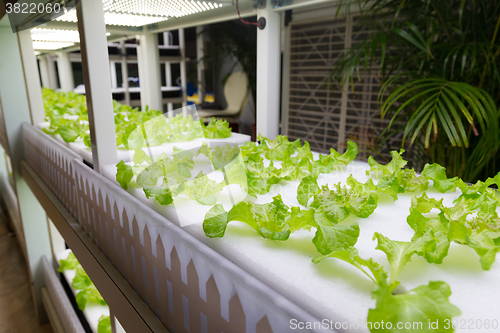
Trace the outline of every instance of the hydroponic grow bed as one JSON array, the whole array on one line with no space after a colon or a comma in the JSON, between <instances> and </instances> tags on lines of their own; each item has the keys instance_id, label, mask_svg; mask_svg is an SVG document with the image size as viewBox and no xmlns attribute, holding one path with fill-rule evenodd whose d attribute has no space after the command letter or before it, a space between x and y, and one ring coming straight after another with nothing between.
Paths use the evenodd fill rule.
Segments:
<instances>
[{"instance_id":1,"label":"hydroponic grow bed","mask_svg":"<svg viewBox=\"0 0 500 333\"><path fill-rule=\"evenodd\" d=\"M109 306L97 304L89 302L86 306L84 310L82 311L93 333L98 333L98 329L99 319L103 316L110 316ZM77 290L72 286L72 282L75 277L76 273L76 269L66 269L60 274L63 274L75 297L78 294L79 290ZM67 258L72 251L68 249L55 254L56 259L59 263L59 261Z\"/></svg>"},{"instance_id":2,"label":"hydroponic grow bed","mask_svg":"<svg viewBox=\"0 0 500 333\"><path fill-rule=\"evenodd\" d=\"M202 221L212 206L206 206L187 198L169 206L161 206L152 199L147 199L141 188L135 187L133 180L130 185L129 192L190 234L312 314L317 318L338 321L346 331L361 332L368 331L366 324L368 310L375 307L376 302L372 298L373 284L354 267L342 261L330 258L316 264L311 261L320 254L310 240L315 236L314 231L301 230L291 234L290 238L283 242L262 238L246 223L234 222L228 224L224 237L212 239L207 237L202 227ZM492 332L498 324L496 305L500 295L500 288L496 282L500 279L500 265L495 262L489 271L484 271L474 250L469 247L451 243L448 255L441 264L430 264L421 256L414 255L399 277L400 285L396 288L395 293L404 293L433 281L445 281L450 287L452 293L448 301L462 311L460 315L454 316L452 321L440 325L456 325L458 333L474 326L474 332ZM368 218L359 218L353 215L342 221L341 225L359 224L360 233L356 246L361 258L372 258L390 272L386 254L376 249L377 243L373 238L376 231L394 241L410 241L415 232L407 223L412 196L420 196L422 192L398 193L398 200L394 201L392 197L384 193L379 193L378 206ZM335 171L318 176L318 185L333 185L340 182L345 185L350 175L363 184L370 178L366 173L371 167L365 162L354 161L344 167L337 167ZM282 181L271 186L270 191L251 200L258 204L269 203L279 193L285 205L303 207L297 200L298 181ZM226 212L237 202L245 199L245 193L233 187L226 191L227 187L217 195ZM452 206L461 193L459 189L454 192L441 193L432 187L432 180L426 193L430 198L443 199L444 206ZM109 179L116 182L116 166L105 166L103 174ZM216 171L208 177L221 182L222 174ZM314 154L314 159L318 160L318 154ZM291 327L300 323L291 323ZM193 174L197 173L198 169L194 169Z\"/></svg>"},{"instance_id":3,"label":"hydroponic grow bed","mask_svg":"<svg viewBox=\"0 0 500 333\"><path fill-rule=\"evenodd\" d=\"M211 146L218 145L224 145L228 143L235 143L241 145L251 140L249 135L233 132L229 138L217 139L197 138L191 141L186 142L166 143L159 146L144 148L146 150L153 156L158 156L163 153L170 155L172 154L174 146L184 150L200 147L204 142ZM53 137L59 142L67 147L74 152L81 156L87 163L92 163L92 150L84 144L84 140L80 138L73 142L65 142L60 135L54 135ZM129 150L122 146L117 148L117 154L118 160L131 161L134 155L134 150ZM48 127L48 122L38 124L38 128L43 129Z\"/></svg>"}]
</instances>

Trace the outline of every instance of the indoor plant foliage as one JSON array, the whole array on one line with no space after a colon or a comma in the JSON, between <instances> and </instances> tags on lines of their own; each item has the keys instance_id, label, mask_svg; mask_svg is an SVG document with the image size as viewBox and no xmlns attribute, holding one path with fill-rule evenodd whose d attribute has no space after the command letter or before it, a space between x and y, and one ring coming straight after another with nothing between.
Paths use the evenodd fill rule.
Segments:
<instances>
[{"instance_id":1,"label":"indoor plant foliage","mask_svg":"<svg viewBox=\"0 0 500 333\"><path fill-rule=\"evenodd\" d=\"M353 46L337 63L332 75L344 84L349 84L358 78L360 72L364 70L376 70L383 80L379 96L381 115L390 117L392 121L378 139L381 144L396 132L403 131L403 144L416 156L424 155L427 161L447 165L448 176L458 176L470 182L493 175L498 171L499 123L500 74L497 64L500 51L500 1L451 0L447 1L435 0L381 0L377 1L355 0L343 0L342 7L349 16L356 7L361 13L360 24L368 25L373 33L366 39Z\"/></svg>"},{"instance_id":2,"label":"indoor plant foliage","mask_svg":"<svg viewBox=\"0 0 500 333\"><path fill-rule=\"evenodd\" d=\"M216 72L222 75L221 71L223 63L228 59L236 59L231 69L221 77L221 84L224 84L227 79L239 63L244 72L248 75L249 86L255 97L256 87L256 77L257 59L256 46L257 40L256 27L251 25L244 24L238 20L214 24L209 25L201 32L210 35L211 46L206 52L204 61L212 61L214 65ZM254 21L253 18L248 21Z\"/></svg>"}]
</instances>

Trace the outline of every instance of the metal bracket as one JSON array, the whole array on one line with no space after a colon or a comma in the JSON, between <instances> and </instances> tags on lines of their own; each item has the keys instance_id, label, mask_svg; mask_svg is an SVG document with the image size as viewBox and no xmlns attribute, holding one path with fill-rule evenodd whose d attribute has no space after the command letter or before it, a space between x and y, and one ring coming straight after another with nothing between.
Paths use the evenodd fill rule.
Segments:
<instances>
[{"instance_id":1,"label":"metal bracket","mask_svg":"<svg viewBox=\"0 0 500 333\"><path fill-rule=\"evenodd\" d=\"M271 0L271 5L274 9L286 6L293 4L293 0Z\"/></svg>"}]
</instances>

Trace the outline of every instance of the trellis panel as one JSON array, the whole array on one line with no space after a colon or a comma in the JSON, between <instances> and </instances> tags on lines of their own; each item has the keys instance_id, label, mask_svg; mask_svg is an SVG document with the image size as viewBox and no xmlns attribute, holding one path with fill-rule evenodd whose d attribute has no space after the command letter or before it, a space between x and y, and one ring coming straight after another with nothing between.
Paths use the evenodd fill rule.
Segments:
<instances>
[{"instance_id":1,"label":"trellis panel","mask_svg":"<svg viewBox=\"0 0 500 333\"><path fill-rule=\"evenodd\" d=\"M373 31L359 22L359 17L353 14L349 17L328 18L312 21L294 21L290 23L289 47L286 55L289 59L289 82L286 81L288 97L284 113L286 123L284 131L292 140L299 138L310 142L312 149L322 152L329 152L331 147L342 151L347 140L355 141L359 148L358 158L365 159L376 149L375 140L388 124L391 118L381 119L377 98L382 84L375 65L366 71L360 71L359 79L356 73L353 82L342 87L332 79L331 74L336 62L344 55L347 50L358 42L367 38ZM397 149L401 141L401 135L395 135L389 142L390 149ZM386 147L380 147L382 155L390 156Z\"/></svg>"}]
</instances>

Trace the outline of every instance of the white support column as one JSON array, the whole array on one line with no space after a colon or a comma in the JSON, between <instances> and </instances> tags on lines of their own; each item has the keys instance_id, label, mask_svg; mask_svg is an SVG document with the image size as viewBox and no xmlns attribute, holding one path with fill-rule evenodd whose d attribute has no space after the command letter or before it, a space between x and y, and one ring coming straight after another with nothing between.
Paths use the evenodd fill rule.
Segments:
<instances>
[{"instance_id":1,"label":"white support column","mask_svg":"<svg viewBox=\"0 0 500 333\"><path fill-rule=\"evenodd\" d=\"M137 55L139 71L139 81L141 89L141 107L143 111L148 104L150 109L163 110L161 87L161 76L159 58L158 39L156 33L146 32L139 37L139 44L137 48Z\"/></svg>"},{"instance_id":2,"label":"white support column","mask_svg":"<svg viewBox=\"0 0 500 333\"><path fill-rule=\"evenodd\" d=\"M281 17L281 13L272 11L271 0L266 0L266 7L262 9L257 9L257 18L263 17L267 21L264 30L257 28L257 82L256 103L257 133L273 139L279 134L279 118L280 112L279 108L280 96L280 66L281 68L280 53Z\"/></svg>"},{"instance_id":3,"label":"white support column","mask_svg":"<svg viewBox=\"0 0 500 333\"><path fill-rule=\"evenodd\" d=\"M37 124L44 121L45 116L45 112L42 98L40 82L37 74L37 64L32 43L31 34L28 29L18 33L19 42L24 70L26 86L27 86L28 99L30 104L32 124L36 125Z\"/></svg>"},{"instance_id":4,"label":"white support column","mask_svg":"<svg viewBox=\"0 0 500 333\"><path fill-rule=\"evenodd\" d=\"M172 81L171 64L168 60L165 64L165 68L166 82L167 87L172 87ZM167 109L169 117L173 116L173 103L169 102L171 103L167 103Z\"/></svg>"},{"instance_id":5,"label":"white support column","mask_svg":"<svg viewBox=\"0 0 500 333\"><path fill-rule=\"evenodd\" d=\"M57 61L58 67L59 81L61 86L61 90L65 92L71 92L75 89L74 84L73 72L68 52L57 52Z\"/></svg>"},{"instance_id":6,"label":"white support column","mask_svg":"<svg viewBox=\"0 0 500 333\"><path fill-rule=\"evenodd\" d=\"M350 82L346 82L342 88L341 103L340 117L338 138L337 151L341 153L344 151L345 137L346 123L348 100L348 96L349 92ZM348 15L346 18L345 39L344 42L345 44L344 49L346 53L351 47L352 29L352 18Z\"/></svg>"},{"instance_id":7,"label":"white support column","mask_svg":"<svg viewBox=\"0 0 500 333\"><path fill-rule=\"evenodd\" d=\"M45 57L47 58L48 70L50 86L49 87L54 90L58 89L57 76L55 65L55 62L52 56L48 55Z\"/></svg>"},{"instance_id":8,"label":"white support column","mask_svg":"<svg viewBox=\"0 0 500 333\"><path fill-rule=\"evenodd\" d=\"M182 28L178 30L179 38L179 47L182 59L180 63L181 84L182 94L182 106L187 106L187 88L186 67L185 46L184 33L184 29Z\"/></svg>"},{"instance_id":9,"label":"white support column","mask_svg":"<svg viewBox=\"0 0 500 333\"><path fill-rule=\"evenodd\" d=\"M77 5L78 28L80 35L80 42L83 72L90 130L93 164L95 170L101 172L102 166L109 164L117 164L117 151L112 96L109 80L109 62L103 6L102 1L80 1Z\"/></svg>"},{"instance_id":10,"label":"white support column","mask_svg":"<svg viewBox=\"0 0 500 333\"><path fill-rule=\"evenodd\" d=\"M29 69L23 68L22 56L19 45L25 42L18 39L18 35L12 32L7 14L0 21L0 48L1 52L0 71L0 100L3 117L13 170L14 186L17 196L23 234L26 246L27 262L33 299L38 320L41 324L47 322L48 318L43 305L41 295L41 289L44 285L44 276L41 261L44 255L51 261L52 256L48 228L45 218L45 212L36 198L24 180L21 176L20 161L24 159L24 149L22 131L22 122L31 122L29 99L25 82L25 71ZM26 75L37 75L35 71Z\"/></svg>"},{"instance_id":11,"label":"white support column","mask_svg":"<svg viewBox=\"0 0 500 333\"><path fill-rule=\"evenodd\" d=\"M196 32L197 40L196 38L197 52L197 65L198 97L198 101L200 105L204 103L205 92L204 63L203 59L204 57L204 36L202 32L205 28L205 26L196 26Z\"/></svg>"},{"instance_id":12,"label":"white support column","mask_svg":"<svg viewBox=\"0 0 500 333\"><path fill-rule=\"evenodd\" d=\"M121 61L122 79L124 91L124 94L125 104L130 105L129 83L128 82L128 72L127 59L125 45L124 40L120 41L120 50L122 57Z\"/></svg>"},{"instance_id":13,"label":"white support column","mask_svg":"<svg viewBox=\"0 0 500 333\"><path fill-rule=\"evenodd\" d=\"M6 156L6 152L3 146L1 144L0 147L0 177L3 173L8 179L8 170ZM1 101L0 103L0 111L1 109Z\"/></svg>"},{"instance_id":14,"label":"white support column","mask_svg":"<svg viewBox=\"0 0 500 333\"><path fill-rule=\"evenodd\" d=\"M289 109L289 100L290 82L289 84L290 76L290 65L291 43L291 27L289 23L288 26L284 26L283 51L283 57L282 80L282 85L281 118L281 135L288 135Z\"/></svg>"},{"instance_id":15,"label":"white support column","mask_svg":"<svg viewBox=\"0 0 500 333\"><path fill-rule=\"evenodd\" d=\"M43 87L49 88L51 87L50 80L48 63L47 58L46 56L42 56L37 59L39 59L40 73L41 79L41 83Z\"/></svg>"},{"instance_id":16,"label":"white support column","mask_svg":"<svg viewBox=\"0 0 500 333\"><path fill-rule=\"evenodd\" d=\"M117 81L117 75L116 71L115 62L114 61L110 61L109 63L110 71L110 77L111 85L112 89L118 88Z\"/></svg>"}]
</instances>

